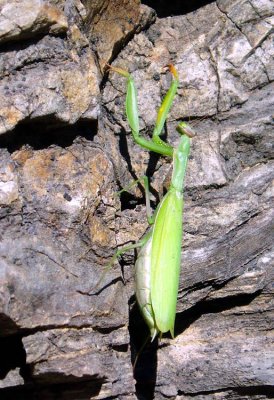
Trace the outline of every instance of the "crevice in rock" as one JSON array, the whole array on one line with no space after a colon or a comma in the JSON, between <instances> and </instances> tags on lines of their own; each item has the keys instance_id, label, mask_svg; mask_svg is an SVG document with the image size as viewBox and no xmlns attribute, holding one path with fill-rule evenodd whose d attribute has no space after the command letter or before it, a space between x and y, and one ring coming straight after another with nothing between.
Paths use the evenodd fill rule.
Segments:
<instances>
[{"instance_id":1,"label":"crevice in rock","mask_svg":"<svg viewBox=\"0 0 274 400\"><path fill-rule=\"evenodd\" d=\"M30 121L18 124L18 126L13 130L0 136L0 148L6 148L11 153L20 149L22 146L27 145L36 150L40 150L45 149L52 145L57 145L63 147L69 147L78 136L83 137L90 141L93 141L94 137L97 133L97 121L83 120L71 125L56 126L57 122L53 117L51 120L48 118L39 118L34 121Z\"/></svg>"},{"instance_id":2,"label":"crevice in rock","mask_svg":"<svg viewBox=\"0 0 274 400\"><path fill-rule=\"evenodd\" d=\"M259 396L257 395L266 396L263 398L267 398L272 399L273 397L273 392L274 386L266 385L260 385L256 386L247 386L239 388L237 387L225 387L223 388L206 391L191 393L180 391L178 391L178 395L186 395L190 398L195 398L197 396L215 394L227 392L225 393L229 394L227 398L234 398L234 396L238 396L235 398L239 399L244 396L246 397L251 396Z\"/></svg>"},{"instance_id":3,"label":"crevice in rock","mask_svg":"<svg viewBox=\"0 0 274 400\"><path fill-rule=\"evenodd\" d=\"M77 294L78 293L85 296L97 296L101 294L103 292L108 288L110 287L119 281L121 281L121 277L119 277L113 279L102 287L101 289L101 287L97 289L97 283L95 287L96 288L91 288L90 291L84 292L86 291L76 290ZM122 263L118 260L121 266Z\"/></svg>"},{"instance_id":4,"label":"crevice in rock","mask_svg":"<svg viewBox=\"0 0 274 400\"><path fill-rule=\"evenodd\" d=\"M135 209L139 205L145 205L145 191L144 186L142 180L136 184L142 194L142 198L136 197L131 193L127 191L122 192L120 196L121 206L121 211L128 209ZM161 156L158 154L149 151L149 159L147 167L145 174L149 179L149 188L150 192L156 200L154 202L150 202L152 209L155 209L160 200L159 194L152 188L150 180L157 168L158 161ZM119 137L119 143L120 153L127 163L128 167L128 171L130 172L133 181L140 179L136 174L132 166L130 156L128 149L127 138L125 131L122 131ZM161 135L162 140L166 140L166 135ZM119 182L117 182L117 186L121 186Z\"/></svg>"},{"instance_id":5,"label":"crevice in rock","mask_svg":"<svg viewBox=\"0 0 274 400\"><path fill-rule=\"evenodd\" d=\"M158 18L164 18L170 16L183 15L196 10L201 7L214 2L214 0L194 0L187 2L180 0L172 0L168 2L165 0L144 0L140 2L152 8L156 11Z\"/></svg>"},{"instance_id":6,"label":"crevice in rock","mask_svg":"<svg viewBox=\"0 0 274 400\"><path fill-rule=\"evenodd\" d=\"M186 293L190 293L192 292L201 290L207 288L213 288L216 290L218 290L222 288L230 282L234 280L236 278L234 277L230 277L230 278L220 283L215 280L211 279L212 280L205 280L202 282L197 282L193 284L193 285L186 288L185 291Z\"/></svg>"},{"instance_id":7,"label":"crevice in rock","mask_svg":"<svg viewBox=\"0 0 274 400\"><path fill-rule=\"evenodd\" d=\"M5 337L0 339L0 352L1 356L0 365L0 379L4 379L11 369L12 370L16 368L20 368L20 370L24 369L26 362L26 353L22 341L22 337L17 335L11 335L13 336Z\"/></svg>"},{"instance_id":8,"label":"crevice in rock","mask_svg":"<svg viewBox=\"0 0 274 400\"><path fill-rule=\"evenodd\" d=\"M121 193L120 197L121 207L121 211L123 211L129 209L134 209L139 205L144 204L144 200L142 197L141 199L126 191L125 191Z\"/></svg>"},{"instance_id":9,"label":"crevice in rock","mask_svg":"<svg viewBox=\"0 0 274 400\"><path fill-rule=\"evenodd\" d=\"M156 338L151 344L150 338L150 334L146 324L139 310L137 303L135 302L131 308L129 314L129 326L130 340L131 358L132 366L136 362L134 370L134 377L136 381L136 395L137 399L143 399L150 400L154 399L154 394L157 375L157 360L158 338ZM136 357L138 357L137 362Z\"/></svg>"},{"instance_id":10,"label":"crevice in rock","mask_svg":"<svg viewBox=\"0 0 274 400\"><path fill-rule=\"evenodd\" d=\"M246 306L252 302L258 295L259 291L251 294L243 294L232 296L228 296L224 298L204 301L204 300L198 303L191 308L176 315L176 329L175 336L176 336L184 331L203 315L206 314L210 314L219 313L224 311L231 310L236 307Z\"/></svg>"},{"instance_id":11,"label":"crevice in rock","mask_svg":"<svg viewBox=\"0 0 274 400\"><path fill-rule=\"evenodd\" d=\"M0 338L0 349L2 349L2 340L7 340L11 337L15 343L20 342L22 338L32 335L34 335L39 332L40 333L54 330L55 331L60 331L64 330L67 331L68 329L72 330L76 330L80 331L86 329L92 329L97 332L103 335L106 335L114 331L121 329L125 325L114 325L106 328L98 326L94 326L89 324L75 325L74 324L52 325L37 326L33 328L20 328L18 327L12 331L8 331L6 325L0 320L0 330L1 334L5 333L10 335L1 337ZM0 359L0 380L1 378L1 357ZM5 320L4 319L1 315L1 320ZM2 353L0 353L0 354L2 358Z\"/></svg>"},{"instance_id":12,"label":"crevice in rock","mask_svg":"<svg viewBox=\"0 0 274 400\"><path fill-rule=\"evenodd\" d=\"M128 209L135 209L139 205L145 205L145 192L144 187L141 181L135 184L140 190L142 194L142 198L138 198L128 191L123 191L120 195L121 207L121 211ZM119 136L119 143L120 153L127 163L128 167L128 171L130 172L133 181L138 179L138 178L132 166L129 152L128 147L126 135L123 130ZM146 176L151 177L156 169L157 162L160 156L154 153L150 152L150 156L146 172L145 173ZM150 185L150 191L159 202L159 197L156 191L153 190ZM118 181L117 185L123 189ZM151 204L153 209L154 204Z\"/></svg>"},{"instance_id":13,"label":"crevice in rock","mask_svg":"<svg viewBox=\"0 0 274 400\"><path fill-rule=\"evenodd\" d=\"M1 400L12 400L16 399L25 400L34 400L38 399L48 400L57 399L70 400L89 399L98 395L106 379L97 376L91 377L85 377L80 379L76 377L69 376L64 378L67 382L49 384L50 380L54 380L58 374L54 374L52 377L46 376L46 383L42 384L36 383L35 384L29 383L23 386L18 386L10 388L0 389L0 394Z\"/></svg>"},{"instance_id":14,"label":"crevice in rock","mask_svg":"<svg viewBox=\"0 0 274 400\"><path fill-rule=\"evenodd\" d=\"M125 353L128 351L128 344L120 344L114 345L114 344L110 346L113 350L118 352Z\"/></svg>"},{"instance_id":15,"label":"crevice in rock","mask_svg":"<svg viewBox=\"0 0 274 400\"><path fill-rule=\"evenodd\" d=\"M116 326L110 326L105 328L103 327L93 326L92 328L97 332L105 335L109 334L114 331L119 330L121 327L122 329L124 325L120 325Z\"/></svg>"},{"instance_id":16,"label":"crevice in rock","mask_svg":"<svg viewBox=\"0 0 274 400\"><path fill-rule=\"evenodd\" d=\"M205 302L200 306L200 310L202 311L202 314L221 313L219 312L231 310L236 307L246 306L247 305L251 303L258 295L261 291L261 290L256 291L258 292L252 293L241 294L233 296L228 296L224 298L218 299L208 300Z\"/></svg>"},{"instance_id":17,"label":"crevice in rock","mask_svg":"<svg viewBox=\"0 0 274 400\"><path fill-rule=\"evenodd\" d=\"M0 49L1 53L9 52L14 51L21 51L27 49L31 46L39 44L40 41L46 38L46 36L44 36L48 33L45 31L43 32L35 33L35 36L33 36L33 33L30 33L30 36L24 35L17 37L13 38L9 38L5 43L5 41L0 44ZM65 32L64 33L60 33L57 35L50 35L49 38L54 37L62 39L66 39L67 36Z\"/></svg>"},{"instance_id":18,"label":"crevice in rock","mask_svg":"<svg viewBox=\"0 0 274 400\"><path fill-rule=\"evenodd\" d=\"M32 39L23 43L7 43L5 48L0 46L1 55L3 60L2 65L0 65L0 77L11 78L7 82L12 82L15 77L21 73L23 75L20 79L24 79L24 75L31 69L37 69L39 65L43 69L45 69L45 64L49 64L49 66L53 66L61 65L65 62L69 61L68 51L66 49L66 41L53 36L46 36L42 35L36 40ZM28 56L29 49L33 50L32 54ZM12 93L12 88L9 89Z\"/></svg>"}]
</instances>

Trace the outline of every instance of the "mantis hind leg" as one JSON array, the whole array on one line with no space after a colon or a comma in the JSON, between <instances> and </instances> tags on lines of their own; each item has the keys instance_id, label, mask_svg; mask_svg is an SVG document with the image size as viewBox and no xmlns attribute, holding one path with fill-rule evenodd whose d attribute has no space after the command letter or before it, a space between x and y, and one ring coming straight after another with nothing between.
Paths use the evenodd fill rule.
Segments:
<instances>
[{"instance_id":1,"label":"mantis hind leg","mask_svg":"<svg viewBox=\"0 0 274 400\"><path fill-rule=\"evenodd\" d=\"M133 371L135 371L136 365L138 361L140 356L144 350L150 339L150 334L148 335L147 336L145 340L141 346L141 347L137 353L135 359L133 363Z\"/></svg>"}]
</instances>

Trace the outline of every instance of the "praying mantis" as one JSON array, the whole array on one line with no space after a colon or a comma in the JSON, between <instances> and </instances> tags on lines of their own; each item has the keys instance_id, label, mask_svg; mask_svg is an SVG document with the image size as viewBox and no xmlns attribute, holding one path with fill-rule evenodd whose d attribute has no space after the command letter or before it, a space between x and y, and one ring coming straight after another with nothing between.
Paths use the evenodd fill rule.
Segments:
<instances>
[{"instance_id":1,"label":"praying mantis","mask_svg":"<svg viewBox=\"0 0 274 400\"><path fill-rule=\"evenodd\" d=\"M127 119L135 142L143 148L161 155L173 158L173 169L170 187L165 195L158 205L153 215L151 215L149 195L148 178L144 175L143 179L146 196L147 218L151 226L149 230L139 242L124 247L118 250L111 260L111 264L122 254L129 250L139 248L137 259L135 265L135 288L136 298L142 315L150 331L151 342L159 334L169 332L174 339L174 329L179 282L181 257L183 202L183 194L184 180L190 149L190 142L195 132L184 122L178 123L177 130L181 135L178 146L174 148L160 138L167 116L177 91L179 80L178 73L174 65L169 65L169 69L172 75L172 82L159 109L151 141L144 138L139 134L139 121L137 103L137 93L133 79L129 72L123 69L111 66L109 68L127 79L126 110Z\"/></svg>"}]
</instances>

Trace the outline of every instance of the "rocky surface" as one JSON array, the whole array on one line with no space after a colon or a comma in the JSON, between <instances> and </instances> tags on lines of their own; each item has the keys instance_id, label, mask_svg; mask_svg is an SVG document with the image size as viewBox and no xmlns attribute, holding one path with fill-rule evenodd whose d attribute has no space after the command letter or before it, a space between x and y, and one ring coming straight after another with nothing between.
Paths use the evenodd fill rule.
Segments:
<instances>
[{"instance_id":1,"label":"rocky surface","mask_svg":"<svg viewBox=\"0 0 274 400\"><path fill-rule=\"evenodd\" d=\"M100 67L104 68L107 61L111 60L116 57L122 46L132 38L134 34L148 27L155 19L155 13L151 8L144 6L140 7L140 0L115 0L117 1L105 0L90 1L86 0L82 2L86 5L86 21L87 35L91 43L92 48L97 56Z\"/></svg>"},{"instance_id":2,"label":"rocky surface","mask_svg":"<svg viewBox=\"0 0 274 400\"><path fill-rule=\"evenodd\" d=\"M155 19L155 12L135 0L115 3L110 1L0 1L0 132L0 256L0 395L1 399L157 399L271 399L274 393L273 274L273 109L274 104L273 85L273 4L266 0L219 0L186 14L180 5L170 5L174 16L163 15L163 3L158 2L160 18ZM124 113L125 79L111 72L102 77L103 66L115 58L114 65L130 70L138 86L141 133L147 135L152 129L161 100L172 79L165 66L172 61L180 74L180 86L165 129L167 141L177 144L176 123L181 119L189 121L198 134L193 140L185 190L184 237L175 339L163 338L146 347L133 371L132 363L147 335L146 328L134 302L133 275L134 253L126 254L100 282L103 269L110 261L116 247L140 238L147 230L143 191L139 187L118 198L115 192L146 172L151 178L152 202L155 206L168 184L171 168L170 160L148 153L133 142Z\"/></svg>"}]
</instances>

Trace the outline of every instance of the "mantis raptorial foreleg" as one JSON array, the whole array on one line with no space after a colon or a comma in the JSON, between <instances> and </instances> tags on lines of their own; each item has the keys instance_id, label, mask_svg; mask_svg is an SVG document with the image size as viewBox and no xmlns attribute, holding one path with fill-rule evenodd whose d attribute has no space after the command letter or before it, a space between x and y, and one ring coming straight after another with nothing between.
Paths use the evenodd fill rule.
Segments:
<instances>
[{"instance_id":1,"label":"mantis raptorial foreleg","mask_svg":"<svg viewBox=\"0 0 274 400\"><path fill-rule=\"evenodd\" d=\"M148 140L139 135L139 122L137 102L137 93L132 76L126 71L120 68L108 66L114 71L127 78L126 112L128 121L131 128L133 137L136 143L148 150L156 152L156 153L168 156L172 156L173 152L173 148L159 137L165 122L168 113L171 106L178 87L178 79L177 72L173 66L170 66L170 69L173 74L176 73L169 89L158 111L155 128L153 132L152 140Z\"/></svg>"}]
</instances>

